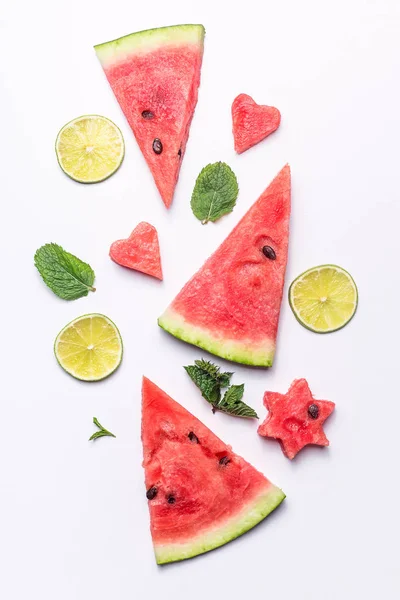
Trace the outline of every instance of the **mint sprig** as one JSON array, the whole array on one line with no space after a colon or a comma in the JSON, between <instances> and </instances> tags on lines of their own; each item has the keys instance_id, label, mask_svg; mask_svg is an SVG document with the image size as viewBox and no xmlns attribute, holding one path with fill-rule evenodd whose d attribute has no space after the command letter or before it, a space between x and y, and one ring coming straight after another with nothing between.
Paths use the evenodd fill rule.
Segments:
<instances>
[{"instance_id":1,"label":"mint sprig","mask_svg":"<svg viewBox=\"0 0 400 600\"><path fill-rule=\"evenodd\" d=\"M244 392L244 384L239 385L233 385L228 388L218 406L218 410L235 416L251 418L258 418L257 413L249 406L242 401L242 399Z\"/></svg>"},{"instance_id":2,"label":"mint sprig","mask_svg":"<svg viewBox=\"0 0 400 600\"><path fill-rule=\"evenodd\" d=\"M74 300L88 295L89 291L95 291L93 285L95 277L93 269L87 264L55 243L51 243L41 246L36 252L34 258L34 263L46 285L59 297L66 300Z\"/></svg>"},{"instance_id":3,"label":"mint sprig","mask_svg":"<svg viewBox=\"0 0 400 600\"><path fill-rule=\"evenodd\" d=\"M185 366L184 368L192 380L200 390L203 397L212 405L212 409L214 413L218 410L225 413L241 417L252 418L258 418L256 412L250 407L242 401L244 390L244 384L238 385L229 385L233 372L221 372L220 367L208 361L202 360L196 360L194 365ZM223 388L228 388L222 398L221 391Z\"/></svg>"},{"instance_id":4,"label":"mint sprig","mask_svg":"<svg viewBox=\"0 0 400 600\"><path fill-rule=\"evenodd\" d=\"M94 433L90 436L89 441L91 441L105 436L116 437L115 435L106 429L101 425L96 417L93 417L93 422L99 429L100 430Z\"/></svg>"},{"instance_id":5,"label":"mint sprig","mask_svg":"<svg viewBox=\"0 0 400 600\"><path fill-rule=\"evenodd\" d=\"M210 221L214 222L224 215L232 211L235 205L239 190L236 175L226 163L218 162L204 167L197 178L191 199L191 207L194 214L204 224Z\"/></svg>"},{"instance_id":6,"label":"mint sprig","mask_svg":"<svg viewBox=\"0 0 400 600\"><path fill-rule=\"evenodd\" d=\"M185 366L184 368L192 380L200 390L204 398L215 407L219 403L221 396L221 387L218 381L212 376L196 365L192 366Z\"/></svg>"}]
</instances>

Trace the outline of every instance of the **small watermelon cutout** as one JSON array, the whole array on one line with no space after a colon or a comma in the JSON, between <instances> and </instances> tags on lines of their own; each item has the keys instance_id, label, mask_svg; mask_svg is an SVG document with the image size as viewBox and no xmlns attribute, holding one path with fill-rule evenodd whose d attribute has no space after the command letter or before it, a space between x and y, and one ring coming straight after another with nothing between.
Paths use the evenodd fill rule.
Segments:
<instances>
[{"instance_id":1,"label":"small watermelon cutout","mask_svg":"<svg viewBox=\"0 0 400 600\"><path fill-rule=\"evenodd\" d=\"M205 31L203 25L179 25L142 31L108 42L95 46L95 50L111 87L123 111L152 174L164 204L168 208L172 201L185 151L192 119L197 102L203 53Z\"/></svg>"},{"instance_id":2,"label":"small watermelon cutout","mask_svg":"<svg viewBox=\"0 0 400 600\"><path fill-rule=\"evenodd\" d=\"M281 119L280 111L274 107L257 104L252 97L246 94L240 94L234 100L232 106L232 113L234 144L236 152L240 154L244 152L264 139L272 133L279 127Z\"/></svg>"},{"instance_id":3,"label":"small watermelon cutout","mask_svg":"<svg viewBox=\"0 0 400 600\"><path fill-rule=\"evenodd\" d=\"M291 187L290 167L286 165L243 217L225 240L203 266L186 284L158 320L159 326L176 337L225 359L244 364L268 367L273 364L288 252Z\"/></svg>"},{"instance_id":4,"label":"small watermelon cutout","mask_svg":"<svg viewBox=\"0 0 400 600\"><path fill-rule=\"evenodd\" d=\"M234 452L200 421L147 378L143 378L142 393L142 436L146 491L150 515L150 524L156 560L158 564L184 560L209 551L223 545L251 529L271 513L285 499L285 494L252 466Z\"/></svg>"},{"instance_id":5,"label":"small watermelon cutout","mask_svg":"<svg viewBox=\"0 0 400 600\"><path fill-rule=\"evenodd\" d=\"M109 253L111 259L119 265L147 274L161 280L163 279L159 244L157 231L154 226L146 222L141 222L136 227L131 234L128 239L123 239L116 241L111 245Z\"/></svg>"},{"instance_id":6,"label":"small watermelon cutout","mask_svg":"<svg viewBox=\"0 0 400 600\"><path fill-rule=\"evenodd\" d=\"M265 420L258 428L259 435L277 439L281 444L283 452L289 459L293 459L302 448L310 444L321 446L328 446L329 442L323 430L323 424L333 411L335 407L334 402L314 399L306 379L299 379L294 381L286 394L266 391L264 395L264 404L269 412Z\"/></svg>"}]
</instances>

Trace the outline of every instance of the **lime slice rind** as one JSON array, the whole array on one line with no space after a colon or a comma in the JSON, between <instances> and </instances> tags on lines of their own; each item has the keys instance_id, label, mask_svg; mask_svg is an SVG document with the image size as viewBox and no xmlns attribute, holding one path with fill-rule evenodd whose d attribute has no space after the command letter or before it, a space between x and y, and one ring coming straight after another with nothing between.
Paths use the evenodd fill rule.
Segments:
<instances>
[{"instance_id":1,"label":"lime slice rind","mask_svg":"<svg viewBox=\"0 0 400 600\"><path fill-rule=\"evenodd\" d=\"M296 318L300 324L311 331L322 334L337 331L346 326L352 319L356 312L358 304L358 290L354 280L348 271L336 265L326 264L314 267L304 272L293 281L289 289L289 303ZM309 289L313 290L312 296ZM325 275L325 286L323 281ZM329 280L332 275L333 279Z\"/></svg>"},{"instance_id":2,"label":"lime slice rind","mask_svg":"<svg viewBox=\"0 0 400 600\"><path fill-rule=\"evenodd\" d=\"M80 316L69 323L58 333L54 345L54 353L59 364L68 374L81 381L93 382L102 380L110 376L121 364L123 353L123 345L120 333L114 322L105 315L98 313L93 313ZM76 332L76 324L81 322L92 331L93 319L102 323L114 332L113 336L109 335L107 341L92 339L82 336L82 345L63 339L73 328ZM107 348L106 344L110 345L110 341L113 347Z\"/></svg>"},{"instance_id":3,"label":"lime slice rind","mask_svg":"<svg viewBox=\"0 0 400 600\"><path fill-rule=\"evenodd\" d=\"M116 124L106 117L95 114L83 115L71 120L62 127L57 136L55 146L56 155L60 167L67 176L79 183L90 184L102 182L112 176L120 167L123 161L125 153L125 146L122 132ZM94 144L97 135L98 140L102 137L103 143ZM86 125L86 131L77 131L80 124L83 129ZM86 143L86 149L87 155L83 147ZM93 126L97 122L97 130ZM98 131L102 128L103 132Z\"/></svg>"}]
</instances>

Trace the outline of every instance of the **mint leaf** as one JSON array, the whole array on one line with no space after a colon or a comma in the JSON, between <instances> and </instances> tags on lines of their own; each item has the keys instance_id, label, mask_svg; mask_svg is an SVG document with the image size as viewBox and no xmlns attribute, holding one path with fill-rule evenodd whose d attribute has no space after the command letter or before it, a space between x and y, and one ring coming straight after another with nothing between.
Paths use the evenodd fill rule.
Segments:
<instances>
[{"instance_id":1,"label":"mint leaf","mask_svg":"<svg viewBox=\"0 0 400 600\"><path fill-rule=\"evenodd\" d=\"M233 373L229 372L220 372L220 367L208 361L202 360L195 360L195 365L183 367L200 390L204 398L213 405L213 413L217 410L236 416L251 418L258 418L256 412L242 401L244 390L244 384L230 386L226 391L221 400L221 388L228 387Z\"/></svg>"},{"instance_id":2,"label":"mint leaf","mask_svg":"<svg viewBox=\"0 0 400 600\"><path fill-rule=\"evenodd\" d=\"M258 418L257 413L250 407L243 402L242 399L244 392L244 384L239 385L233 385L225 392L224 396L218 404L217 409L232 415L250 418Z\"/></svg>"},{"instance_id":3,"label":"mint leaf","mask_svg":"<svg viewBox=\"0 0 400 600\"><path fill-rule=\"evenodd\" d=\"M231 372L225 372L219 374L219 381L221 388L225 388L229 386L231 377L232 377L233 373Z\"/></svg>"},{"instance_id":4,"label":"mint leaf","mask_svg":"<svg viewBox=\"0 0 400 600\"><path fill-rule=\"evenodd\" d=\"M220 368L209 361L205 361L204 359L199 359L201 360L195 360L195 365L215 379L218 379Z\"/></svg>"},{"instance_id":5,"label":"mint leaf","mask_svg":"<svg viewBox=\"0 0 400 600\"><path fill-rule=\"evenodd\" d=\"M34 258L34 263L46 285L59 297L66 300L74 300L88 295L89 291L95 291L93 285L95 277L94 272L90 266L75 256L66 251L60 246L54 243L49 243L39 248L36 252Z\"/></svg>"},{"instance_id":6,"label":"mint leaf","mask_svg":"<svg viewBox=\"0 0 400 600\"><path fill-rule=\"evenodd\" d=\"M219 402L221 397L220 386L217 380L211 375L198 366L185 366L184 368L192 380L200 390L203 397L214 406Z\"/></svg>"},{"instance_id":7,"label":"mint leaf","mask_svg":"<svg viewBox=\"0 0 400 600\"><path fill-rule=\"evenodd\" d=\"M230 382L230 379L233 374L232 372L228 372L220 373L220 367L208 361L203 360L205 359L195 360L195 364L206 373L207 373L216 380L219 384L221 388L229 387L228 386Z\"/></svg>"},{"instance_id":8,"label":"mint leaf","mask_svg":"<svg viewBox=\"0 0 400 600\"><path fill-rule=\"evenodd\" d=\"M106 436L116 437L115 435L106 429L101 425L96 417L93 417L93 422L99 429L100 430L96 432L90 436L89 441L90 441Z\"/></svg>"},{"instance_id":9,"label":"mint leaf","mask_svg":"<svg viewBox=\"0 0 400 600\"><path fill-rule=\"evenodd\" d=\"M236 176L227 164L222 162L218 162L204 167L197 178L191 199L191 207L194 214L204 225L209 221L214 222L224 215L232 211L235 205L239 190Z\"/></svg>"},{"instance_id":10,"label":"mint leaf","mask_svg":"<svg viewBox=\"0 0 400 600\"><path fill-rule=\"evenodd\" d=\"M221 398L221 388L225 388L229 385L230 379L233 373L220 373L220 368L209 361L203 359L195 361L195 365L183 367L200 390L204 398L213 405L213 410L215 410Z\"/></svg>"}]
</instances>

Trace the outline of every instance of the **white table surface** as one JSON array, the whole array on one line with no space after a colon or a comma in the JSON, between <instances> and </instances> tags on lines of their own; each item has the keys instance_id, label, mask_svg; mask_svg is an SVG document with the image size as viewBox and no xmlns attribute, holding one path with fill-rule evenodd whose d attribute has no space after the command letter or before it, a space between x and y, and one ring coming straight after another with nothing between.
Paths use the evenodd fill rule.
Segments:
<instances>
[{"instance_id":1,"label":"white table surface","mask_svg":"<svg viewBox=\"0 0 400 600\"><path fill-rule=\"evenodd\" d=\"M399 598L399 434L400 404L398 384L400 209L399 184L400 96L400 4L395 0L339 0L330 4L316 0L244 3L195 1L22 0L3 4L0 25L2 212L1 218L2 314L0 430L0 596L6 600L95 600L265 598L318 600ZM286 162L292 167L293 205L287 284L305 268L332 261L351 271L360 289L359 311L350 325L336 334L321 337L300 327L283 299L276 363L270 371L234 366L234 383L246 383L246 399L265 418L262 397L266 389L284 392L295 377L306 377L316 397L334 401L338 407L326 426L330 449L307 448L292 463L283 456L278 443L257 437L256 424L212 413L181 367L206 354L172 338L158 328L155 320L179 289L227 234ZM153 558L141 464L140 419L140 384L145 373L287 492L285 504L256 529L224 548L185 563L159 568ZM138 148L97 61L92 46L138 29L187 22L202 22L207 30L201 89L173 207L166 211ZM53 145L58 129L67 121L83 113L103 113L121 126L126 142L126 157L120 172L102 184L84 187L69 180L57 166ZM100 384L79 383L59 369L53 354L53 340L60 329L77 315L98 311L107 314L119 325L125 345L124 363L115 375ZM95 268L97 292L75 302L60 301L43 285L32 263L35 248L53 240L88 262ZM196 176L205 163L225 160L237 174L241 192L234 212L214 225L203 226L192 216L189 201ZM109 243L128 234L141 219L151 221L159 231L165 279L162 283L118 267L108 259ZM233 151L230 110L232 100L241 91L282 110L281 128L268 140L239 157ZM89 444L93 415L118 436Z\"/></svg>"}]
</instances>

